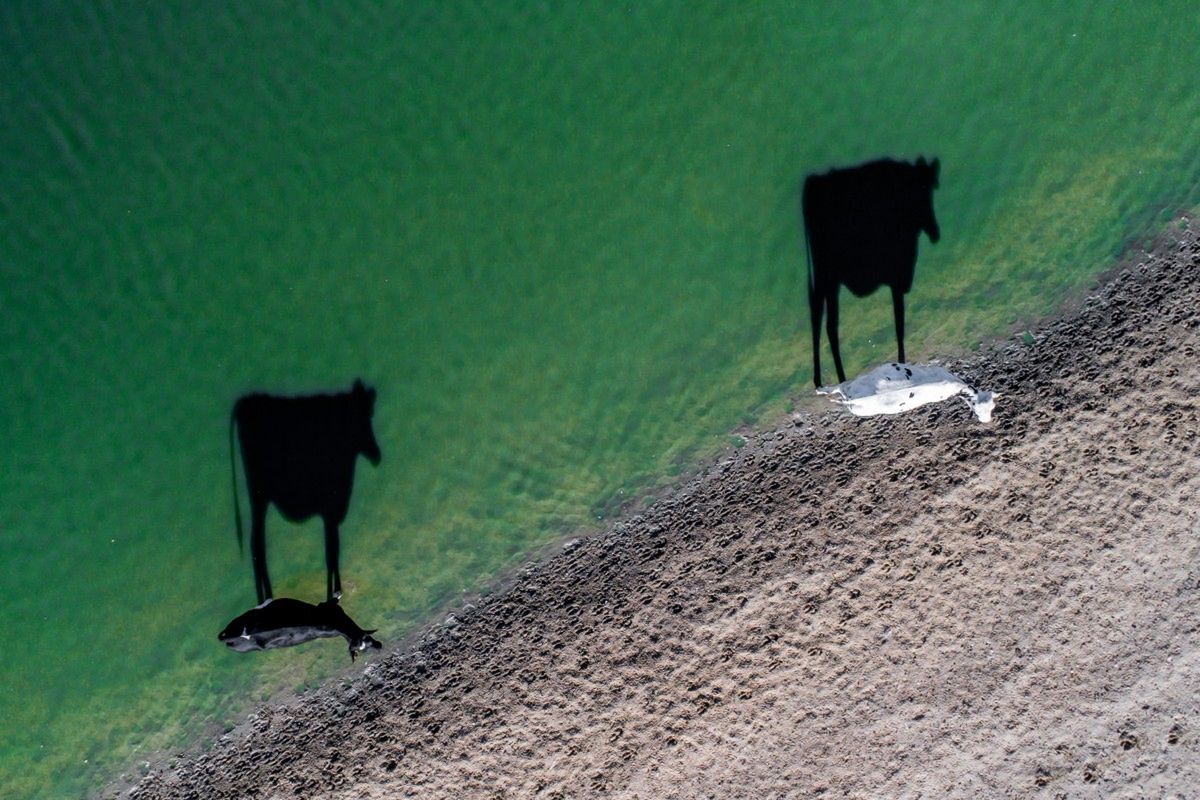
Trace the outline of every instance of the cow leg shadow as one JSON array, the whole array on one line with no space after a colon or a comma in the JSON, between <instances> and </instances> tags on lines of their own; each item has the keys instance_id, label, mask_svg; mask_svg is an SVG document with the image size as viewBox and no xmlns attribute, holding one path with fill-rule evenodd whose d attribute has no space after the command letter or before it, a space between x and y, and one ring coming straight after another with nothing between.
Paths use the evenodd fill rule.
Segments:
<instances>
[{"instance_id":1,"label":"cow leg shadow","mask_svg":"<svg viewBox=\"0 0 1200 800\"><path fill-rule=\"evenodd\" d=\"M340 544L339 523L327 517L324 521L325 525L325 538L327 569L327 601L341 596L342 590L340 581L339 558Z\"/></svg>"},{"instance_id":2,"label":"cow leg shadow","mask_svg":"<svg viewBox=\"0 0 1200 800\"><path fill-rule=\"evenodd\" d=\"M251 496L252 531L251 536L251 552L256 591L259 603L273 597L267 568L265 536L265 525L268 503L265 499Z\"/></svg>"},{"instance_id":3,"label":"cow leg shadow","mask_svg":"<svg viewBox=\"0 0 1200 800\"><path fill-rule=\"evenodd\" d=\"M846 379L840 354L838 334L838 297L840 286L835 285L831 290L825 293L826 317L826 328L839 381L845 383Z\"/></svg>"},{"instance_id":4,"label":"cow leg shadow","mask_svg":"<svg viewBox=\"0 0 1200 800\"><path fill-rule=\"evenodd\" d=\"M823 293L810 285L809 290L809 297L812 345L813 351L813 376L814 384L817 388L821 388L820 331L822 319L824 299Z\"/></svg>"},{"instance_id":5,"label":"cow leg shadow","mask_svg":"<svg viewBox=\"0 0 1200 800\"><path fill-rule=\"evenodd\" d=\"M898 359L899 363L906 363L904 347L904 336L905 318L904 299L902 291L897 287L893 286L891 290L892 294L896 332L898 344Z\"/></svg>"}]
</instances>

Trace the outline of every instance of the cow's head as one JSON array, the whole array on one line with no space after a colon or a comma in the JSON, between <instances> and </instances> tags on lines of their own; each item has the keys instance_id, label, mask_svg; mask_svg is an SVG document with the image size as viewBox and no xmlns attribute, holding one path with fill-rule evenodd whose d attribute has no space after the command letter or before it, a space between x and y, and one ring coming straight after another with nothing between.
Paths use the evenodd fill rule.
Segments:
<instances>
[{"instance_id":1,"label":"cow's head","mask_svg":"<svg viewBox=\"0 0 1200 800\"><path fill-rule=\"evenodd\" d=\"M932 196L933 192L939 185L940 160L935 157L932 162L926 162L925 157L919 157L915 165L916 171L916 192L919 202L916 206L918 210L918 217L916 221L919 229L925 231L932 243L937 243L940 238L940 229L934 213Z\"/></svg>"},{"instance_id":2,"label":"cow's head","mask_svg":"<svg viewBox=\"0 0 1200 800\"><path fill-rule=\"evenodd\" d=\"M353 421L353 436L356 452L362 453L373 465L378 465L381 460L381 452L373 430L372 420L377 391L373 388L367 389L361 380L356 380L353 386L351 394L353 409L352 417Z\"/></svg>"},{"instance_id":3,"label":"cow's head","mask_svg":"<svg viewBox=\"0 0 1200 800\"><path fill-rule=\"evenodd\" d=\"M361 630L340 606L336 597L319 603L316 607L321 617L322 624L339 633L347 640L349 647L349 652L352 662L356 659L357 655L371 649L381 649L383 644L371 636L377 629Z\"/></svg>"},{"instance_id":4,"label":"cow's head","mask_svg":"<svg viewBox=\"0 0 1200 800\"><path fill-rule=\"evenodd\" d=\"M356 659L357 655L370 649L382 650L382 644L369 634L376 632L376 629L370 629L362 632L360 637L349 638L349 652L352 662Z\"/></svg>"}]
</instances>

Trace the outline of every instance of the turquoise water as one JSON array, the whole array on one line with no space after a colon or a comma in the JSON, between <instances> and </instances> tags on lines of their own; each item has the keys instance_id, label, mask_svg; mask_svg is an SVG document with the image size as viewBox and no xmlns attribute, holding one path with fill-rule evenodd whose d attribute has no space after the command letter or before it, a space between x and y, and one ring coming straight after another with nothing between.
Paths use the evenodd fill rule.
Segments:
<instances>
[{"instance_id":1,"label":"turquoise water","mask_svg":"<svg viewBox=\"0 0 1200 800\"><path fill-rule=\"evenodd\" d=\"M254 600L248 556L238 556L232 520L226 426L233 398L253 388L286 393L345 387L358 375L379 388L375 427L385 457L378 470L360 462L354 502L342 535L346 609L393 641L438 602L479 584L513 558L562 531L595 523L729 440L732 427L774 415L811 383L796 188L806 172L883 155L941 157L942 187L934 198L944 239L923 249L909 306L909 347L914 355L959 350L1046 311L1177 209L1200 203L1200 20L1193 4L1057 4L1052 14L985 3L835 5L768 2L732 12L727 4L403 4L52 4L12 1L0 5L0 612L7 623L0 683L0 797L76 797L159 750L219 732L248 704L277 688L309 685L345 666L345 649L329 643L251 656L224 651L214 634ZM319 525L290 526L274 515L267 524L276 593L317 600L325 588ZM894 355L888 297L843 303L843 353L850 372Z\"/></svg>"}]
</instances>

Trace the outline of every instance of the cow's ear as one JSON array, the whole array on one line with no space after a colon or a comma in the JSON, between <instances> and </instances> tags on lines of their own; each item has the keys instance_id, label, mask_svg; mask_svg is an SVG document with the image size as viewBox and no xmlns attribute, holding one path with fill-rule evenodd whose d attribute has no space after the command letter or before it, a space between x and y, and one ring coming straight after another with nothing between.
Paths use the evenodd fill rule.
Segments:
<instances>
[{"instance_id":1,"label":"cow's ear","mask_svg":"<svg viewBox=\"0 0 1200 800\"><path fill-rule=\"evenodd\" d=\"M351 390L355 393L362 393L365 391L365 387L360 378L356 378L356 379Z\"/></svg>"},{"instance_id":2,"label":"cow's ear","mask_svg":"<svg viewBox=\"0 0 1200 800\"><path fill-rule=\"evenodd\" d=\"M918 168L925 169L927 165L927 163L924 157L920 156L916 161L916 165Z\"/></svg>"}]
</instances>

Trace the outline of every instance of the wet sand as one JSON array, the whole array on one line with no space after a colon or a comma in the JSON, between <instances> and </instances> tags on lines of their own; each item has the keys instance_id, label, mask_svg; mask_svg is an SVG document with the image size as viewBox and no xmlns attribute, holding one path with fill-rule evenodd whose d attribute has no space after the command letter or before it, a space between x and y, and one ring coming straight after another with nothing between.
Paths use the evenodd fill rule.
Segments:
<instances>
[{"instance_id":1,"label":"wet sand","mask_svg":"<svg viewBox=\"0 0 1200 800\"><path fill-rule=\"evenodd\" d=\"M648 509L545 556L475 606L462 608L368 663L354 681L262 707L205 753L172 767L162 763L131 791L133 798L419 798L1134 797L1192 796L1200 790L1200 395L1200 236L1174 227L1151 251L1136 253L1097 290L1036 330L1032 343L1008 342L947 366L973 385L1000 392L993 424L981 425L957 399L899 417L858 419L836 412L797 415L779 429L751 436L744 447Z\"/></svg>"}]
</instances>

